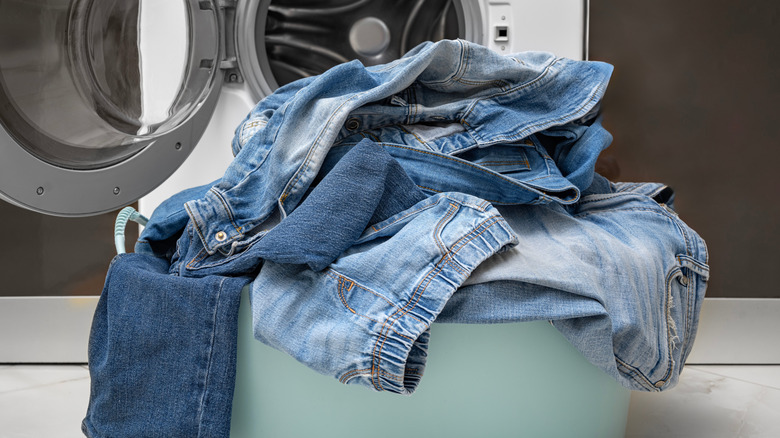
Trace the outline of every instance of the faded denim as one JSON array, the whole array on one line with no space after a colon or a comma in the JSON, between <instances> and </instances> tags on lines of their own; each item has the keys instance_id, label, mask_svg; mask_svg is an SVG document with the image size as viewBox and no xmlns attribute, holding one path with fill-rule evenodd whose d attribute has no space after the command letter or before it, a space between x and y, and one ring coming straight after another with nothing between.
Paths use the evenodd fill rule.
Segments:
<instances>
[{"instance_id":1,"label":"faded denim","mask_svg":"<svg viewBox=\"0 0 780 438\"><path fill-rule=\"evenodd\" d=\"M298 265L288 265L266 262L252 285L251 298L255 337L268 345L286 352L314 370L348 384L359 384L381 391L410 394L416 389L425 368L430 326L453 293L482 261L516 243L517 239L493 206L483 200L459 193L447 193L433 196L381 222L371 225L349 249L324 271L316 272Z\"/></svg>"},{"instance_id":2,"label":"faded denim","mask_svg":"<svg viewBox=\"0 0 780 438\"><path fill-rule=\"evenodd\" d=\"M533 134L590 122L606 88L612 67L605 63L567 60L548 53L531 52L505 57L469 41L445 41L422 44L400 59L385 65L366 67L355 61L339 65L319 76L308 78L286 85L260 102L239 127L233 145L236 157L220 182L210 189L203 198L186 202L187 211L208 253L229 252L232 244L260 231L263 222L274 216L282 217L294 210L312 184L332 146L342 141L357 144L360 134L379 142L385 139L371 137L370 131L387 127L412 130L425 144L410 148L422 155L429 152L443 157L467 156L463 161L482 158L481 150L501 154L508 150L501 145L516 144L528 163L539 163L528 174L531 179L507 177L516 186L512 194L522 202L577 202L580 190L590 184L586 181L580 181L581 189L562 175L538 140L528 139ZM590 152L581 155L594 157L610 142L602 136L588 141ZM576 141L566 136L551 136L571 149ZM416 169L401 162L414 181ZM438 187L427 187L432 192L447 192Z\"/></svg>"},{"instance_id":3,"label":"faded denim","mask_svg":"<svg viewBox=\"0 0 780 438\"><path fill-rule=\"evenodd\" d=\"M481 264L448 303L437 322L486 323L539 320L552 320L555 326L588 360L632 390L657 391L674 387L695 339L698 317L709 276L708 255L705 242L672 211L673 191L660 184L613 184L598 176L595 185L576 205L514 206L497 207L519 237L519 244Z\"/></svg>"}]
</instances>

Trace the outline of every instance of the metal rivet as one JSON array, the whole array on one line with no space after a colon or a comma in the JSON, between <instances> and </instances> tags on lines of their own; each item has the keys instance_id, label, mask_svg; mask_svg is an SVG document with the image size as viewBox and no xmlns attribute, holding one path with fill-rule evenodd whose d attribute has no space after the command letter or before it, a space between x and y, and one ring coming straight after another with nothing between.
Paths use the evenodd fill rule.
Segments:
<instances>
[{"instance_id":1,"label":"metal rivet","mask_svg":"<svg viewBox=\"0 0 780 438\"><path fill-rule=\"evenodd\" d=\"M120 189L119 187L115 187L113 190L113 192L116 196L117 195L120 193Z\"/></svg>"},{"instance_id":2,"label":"metal rivet","mask_svg":"<svg viewBox=\"0 0 780 438\"><path fill-rule=\"evenodd\" d=\"M360 127L360 123L358 119L349 119L346 124L347 129L352 131L356 130Z\"/></svg>"},{"instance_id":3,"label":"metal rivet","mask_svg":"<svg viewBox=\"0 0 780 438\"><path fill-rule=\"evenodd\" d=\"M218 231L215 236L216 240L220 242L224 241L227 237L227 234L223 231Z\"/></svg>"},{"instance_id":4,"label":"metal rivet","mask_svg":"<svg viewBox=\"0 0 780 438\"><path fill-rule=\"evenodd\" d=\"M44 193L44 188L42 187L38 187L36 191L37 195L43 195Z\"/></svg>"}]
</instances>

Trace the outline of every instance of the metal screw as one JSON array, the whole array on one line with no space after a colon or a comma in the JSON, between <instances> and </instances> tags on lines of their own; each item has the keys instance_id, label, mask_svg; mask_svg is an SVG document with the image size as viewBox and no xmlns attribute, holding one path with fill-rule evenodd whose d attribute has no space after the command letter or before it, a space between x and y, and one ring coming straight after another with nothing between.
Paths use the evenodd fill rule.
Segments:
<instances>
[{"instance_id":1,"label":"metal screw","mask_svg":"<svg viewBox=\"0 0 780 438\"><path fill-rule=\"evenodd\" d=\"M113 192L116 196L117 195L120 193L120 189L119 187L115 187L113 190Z\"/></svg>"},{"instance_id":2,"label":"metal screw","mask_svg":"<svg viewBox=\"0 0 780 438\"><path fill-rule=\"evenodd\" d=\"M183 147L182 146L181 142L177 142L175 145L175 149L178 150L179 150Z\"/></svg>"},{"instance_id":3,"label":"metal screw","mask_svg":"<svg viewBox=\"0 0 780 438\"><path fill-rule=\"evenodd\" d=\"M237 82L238 80L238 75L235 73L233 73L229 75L229 82Z\"/></svg>"},{"instance_id":4,"label":"metal screw","mask_svg":"<svg viewBox=\"0 0 780 438\"><path fill-rule=\"evenodd\" d=\"M44 188L42 187L38 187L36 191L37 195L43 195L44 191Z\"/></svg>"}]
</instances>

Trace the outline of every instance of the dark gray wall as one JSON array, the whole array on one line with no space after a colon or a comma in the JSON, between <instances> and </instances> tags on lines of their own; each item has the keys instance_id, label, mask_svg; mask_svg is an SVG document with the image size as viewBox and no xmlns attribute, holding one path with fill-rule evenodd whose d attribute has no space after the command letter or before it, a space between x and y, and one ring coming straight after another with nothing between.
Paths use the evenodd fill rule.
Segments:
<instances>
[{"instance_id":1,"label":"dark gray wall","mask_svg":"<svg viewBox=\"0 0 780 438\"><path fill-rule=\"evenodd\" d=\"M616 68L604 101L605 125L616 138L606 154L615 158L620 167L620 181L660 181L671 185L677 192L676 207L682 218L703 236L708 244L712 274L708 292L709 297L780 297L780 287L775 277L780 270L780 210L778 199L780 186L780 3L770 0L726 1L684 0L593 0L591 7L590 59L610 62Z\"/></svg>"}]
</instances>

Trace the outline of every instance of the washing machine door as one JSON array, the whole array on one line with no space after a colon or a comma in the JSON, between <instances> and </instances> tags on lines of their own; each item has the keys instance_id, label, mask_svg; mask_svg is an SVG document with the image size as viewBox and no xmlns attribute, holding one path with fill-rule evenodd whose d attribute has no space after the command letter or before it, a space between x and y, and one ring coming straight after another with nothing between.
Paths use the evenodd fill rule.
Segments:
<instances>
[{"instance_id":1,"label":"washing machine door","mask_svg":"<svg viewBox=\"0 0 780 438\"><path fill-rule=\"evenodd\" d=\"M219 7L211 0L2 0L0 4L0 199L37 212L62 216L88 216L110 211L135 201L166 179L186 158L202 134L214 109L221 84L222 21Z\"/></svg>"}]
</instances>

